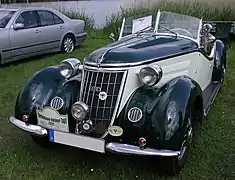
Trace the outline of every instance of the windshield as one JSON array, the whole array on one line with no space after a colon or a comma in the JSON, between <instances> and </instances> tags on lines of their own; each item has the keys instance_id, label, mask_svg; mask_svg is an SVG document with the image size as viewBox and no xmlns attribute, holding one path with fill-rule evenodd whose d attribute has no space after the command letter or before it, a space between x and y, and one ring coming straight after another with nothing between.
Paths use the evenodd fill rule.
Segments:
<instances>
[{"instance_id":1,"label":"windshield","mask_svg":"<svg viewBox=\"0 0 235 180\"><path fill-rule=\"evenodd\" d=\"M200 19L193 17L176 13L168 12L163 12L165 11L161 12L159 21L158 23L157 32L162 33L171 33L170 31L178 33L178 34L197 39L200 23Z\"/></svg>"},{"instance_id":2,"label":"windshield","mask_svg":"<svg viewBox=\"0 0 235 180\"><path fill-rule=\"evenodd\" d=\"M200 19L190 16L176 13L161 11L163 12L148 14L144 14L137 16L130 17L126 18L124 23L123 30L121 37L123 37L130 34L137 33L139 31L153 33L155 29L157 33L169 33L182 35L195 39L197 39L198 34L200 25ZM156 23L157 16L160 15L159 19ZM157 27L155 27L156 25L157 23Z\"/></svg>"},{"instance_id":3,"label":"windshield","mask_svg":"<svg viewBox=\"0 0 235 180\"><path fill-rule=\"evenodd\" d=\"M0 28L5 28L8 23L15 12L15 11L0 10Z\"/></svg>"}]
</instances>

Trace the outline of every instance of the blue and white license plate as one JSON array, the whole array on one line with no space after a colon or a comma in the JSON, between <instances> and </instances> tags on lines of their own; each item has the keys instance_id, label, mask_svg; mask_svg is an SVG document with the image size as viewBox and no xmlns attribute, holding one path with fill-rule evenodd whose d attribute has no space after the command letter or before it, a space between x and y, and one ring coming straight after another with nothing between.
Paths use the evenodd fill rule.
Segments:
<instances>
[{"instance_id":1,"label":"blue and white license plate","mask_svg":"<svg viewBox=\"0 0 235 180\"><path fill-rule=\"evenodd\" d=\"M38 123L38 125L47 129L51 129L65 132L69 132L68 116L67 115L63 115L59 114L59 112L49 107L46 107L41 110L36 110L37 117Z\"/></svg>"},{"instance_id":2,"label":"blue and white license plate","mask_svg":"<svg viewBox=\"0 0 235 180\"><path fill-rule=\"evenodd\" d=\"M89 150L102 153L105 153L105 140L101 139L84 136L70 133L61 132L59 131L49 130L49 140L52 142L54 142L62 144L80 148Z\"/></svg>"}]
</instances>

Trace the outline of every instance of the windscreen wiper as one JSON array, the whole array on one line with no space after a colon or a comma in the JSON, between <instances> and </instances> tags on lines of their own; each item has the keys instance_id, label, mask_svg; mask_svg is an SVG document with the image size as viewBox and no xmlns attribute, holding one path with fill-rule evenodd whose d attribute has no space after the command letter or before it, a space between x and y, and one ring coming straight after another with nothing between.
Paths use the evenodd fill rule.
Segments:
<instances>
[{"instance_id":1,"label":"windscreen wiper","mask_svg":"<svg viewBox=\"0 0 235 180\"><path fill-rule=\"evenodd\" d=\"M133 34L137 34L137 36L141 33L148 29L149 28L153 27L151 25L146 27L145 28L138 31Z\"/></svg>"},{"instance_id":2,"label":"windscreen wiper","mask_svg":"<svg viewBox=\"0 0 235 180\"><path fill-rule=\"evenodd\" d=\"M166 30L171 33L175 35L177 39L177 35L178 35L176 32L172 31L164 26L160 26L165 30Z\"/></svg>"}]
</instances>

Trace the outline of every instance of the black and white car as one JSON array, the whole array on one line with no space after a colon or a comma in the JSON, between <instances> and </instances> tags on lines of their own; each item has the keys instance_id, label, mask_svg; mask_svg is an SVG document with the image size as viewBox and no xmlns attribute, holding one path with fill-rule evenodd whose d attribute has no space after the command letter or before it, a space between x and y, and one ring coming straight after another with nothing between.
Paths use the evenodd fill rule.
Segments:
<instances>
[{"instance_id":1,"label":"black and white car","mask_svg":"<svg viewBox=\"0 0 235 180\"><path fill-rule=\"evenodd\" d=\"M170 12L159 11L156 16L151 15L134 19L130 18L124 19L122 24L119 40L94 51L86 57L83 63L77 59L73 58L63 60L61 64L44 68L31 77L19 93L15 107L15 115L9 118L11 123L24 131L29 132L35 141L42 146L59 143L102 153L109 151L115 153L131 155L155 156L164 158L165 169L168 173L179 173L184 166L190 145L204 116L208 114L210 108L223 83L226 66L226 50L222 41L217 39L210 33L212 26L198 18Z\"/></svg>"}]
</instances>

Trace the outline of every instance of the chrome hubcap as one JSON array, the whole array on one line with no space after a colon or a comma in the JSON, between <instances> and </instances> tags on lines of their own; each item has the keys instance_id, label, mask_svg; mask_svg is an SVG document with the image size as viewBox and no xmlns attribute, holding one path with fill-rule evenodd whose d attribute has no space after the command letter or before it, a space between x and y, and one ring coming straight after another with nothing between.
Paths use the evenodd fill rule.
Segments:
<instances>
[{"instance_id":1,"label":"chrome hubcap","mask_svg":"<svg viewBox=\"0 0 235 180\"><path fill-rule=\"evenodd\" d=\"M73 51L74 47L74 41L70 38L66 38L64 42L64 46L65 52L67 52L68 53Z\"/></svg>"},{"instance_id":2,"label":"chrome hubcap","mask_svg":"<svg viewBox=\"0 0 235 180\"><path fill-rule=\"evenodd\" d=\"M185 139L187 140L184 140L181 147L180 154L178 157L179 162L181 159L182 161L183 156L184 157L186 150L191 143L193 138L193 130L191 122L191 121L190 117L188 120L188 124L187 127L188 131L186 135L185 134Z\"/></svg>"}]
</instances>

